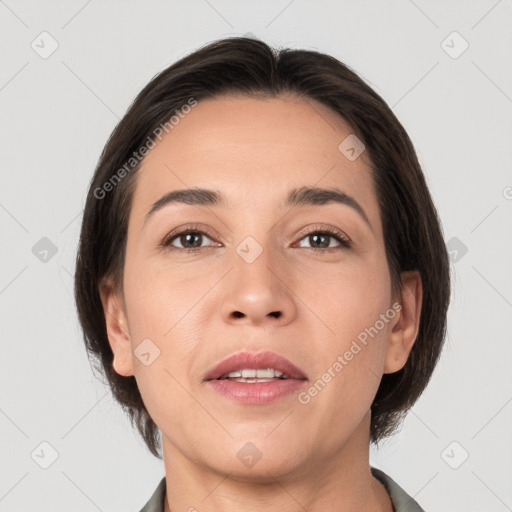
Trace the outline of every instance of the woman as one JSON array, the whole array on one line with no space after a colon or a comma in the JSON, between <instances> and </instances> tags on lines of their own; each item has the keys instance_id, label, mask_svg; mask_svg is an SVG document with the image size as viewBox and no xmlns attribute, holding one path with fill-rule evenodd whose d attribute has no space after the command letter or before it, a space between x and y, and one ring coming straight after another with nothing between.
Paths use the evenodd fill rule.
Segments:
<instances>
[{"instance_id":1,"label":"woman","mask_svg":"<svg viewBox=\"0 0 512 512\"><path fill-rule=\"evenodd\" d=\"M76 270L75 295L87 349L104 371L116 400L124 407L152 453L164 460L165 476L142 511L319 510L411 511L423 509L387 474L369 465L369 445L391 435L426 387L443 347L450 290L449 264L439 220L409 136L383 100L350 69L330 56L308 50L274 50L258 39L232 38L213 42L162 71L142 90L107 142L92 180L84 213Z\"/></svg>"}]
</instances>

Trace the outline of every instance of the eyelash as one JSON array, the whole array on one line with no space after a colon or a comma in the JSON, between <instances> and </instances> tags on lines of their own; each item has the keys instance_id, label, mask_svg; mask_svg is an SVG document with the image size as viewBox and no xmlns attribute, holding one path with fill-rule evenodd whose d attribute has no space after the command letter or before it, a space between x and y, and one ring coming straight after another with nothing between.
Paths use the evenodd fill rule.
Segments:
<instances>
[{"instance_id":1,"label":"eyelash","mask_svg":"<svg viewBox=\"0 0 512 512\"><path fill-rule=\"evenodd\" d=\"M327 227L319 227L301 235L299 242L305 238L317 234L327 235L337 240L341 245L337 247L320 248L308 247L304 248L317 252L333 252L350 248L351 246L351 240L342 232L333 228ZM202 229L198 226L192 225L178 231L173 231L161 242L160 247L165 250L173 251L174 250L192 253L205 248L204 247L188 248L181 248L172 246L171 243L176 239L181 236L189 234L200 234L205 236L214 241L215 241L214 237L206 230Z\"/></svg>"}]
</instances>

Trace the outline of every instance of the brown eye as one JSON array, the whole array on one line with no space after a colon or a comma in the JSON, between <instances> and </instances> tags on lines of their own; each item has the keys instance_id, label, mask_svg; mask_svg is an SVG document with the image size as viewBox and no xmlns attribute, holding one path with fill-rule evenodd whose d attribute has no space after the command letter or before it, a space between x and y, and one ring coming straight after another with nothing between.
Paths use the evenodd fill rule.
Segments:
<instances>
[{"instance_id":1,"label":"brown eye","mask_svg":"<svg viewBox=\"0 0 512 512\"><path fill-rule=\"evenodd\" d=\"M196 225L192 224L174 230L166 236L164 240L160 243L160 247L167 250L188 252L186 251L194 252L214 246L214 243L218 246L222 245L214 242L214 237L206 229Z\"/></svg>"},{"instance_id":2,"label":"brown eye","mask_svg":"<svg viewBox=\"0 0 512 512\"><path fill-rule=\"evenodd\" d=\"M175 235L169 238L162 244L166 247L170 246L179 249L185 249L183 250L201 248L204 241L204 239L211 240L207 235L207 234L201 231L194 231L190 230L190 231L183 232ZM178 242L180 245L176 246L174 242Z\"/></svg>"},{"instance_id":3,"label":"brown eye","mask_svg":"<svg viewBox=\"0 0 512 512\"><path fill-rule=\"evenodd\" d=\"M324 229L318 230L309 233L301 239L301 241L306 240L309 242L309 246L300 245L300 247L309 248L315 250L325 251L326 249L333 250L338 250L341 248L349 248L351 245L351 241L341 232L329 229ZM332 245L333 240L337 241L339 245Z\"/></svg>"}]
</instances>

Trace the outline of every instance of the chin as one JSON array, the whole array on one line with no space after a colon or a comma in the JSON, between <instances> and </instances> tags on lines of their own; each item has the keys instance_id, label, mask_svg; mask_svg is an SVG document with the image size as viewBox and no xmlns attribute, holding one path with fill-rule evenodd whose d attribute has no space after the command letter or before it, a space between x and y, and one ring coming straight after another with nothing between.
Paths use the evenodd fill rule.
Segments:
<instances>
[{"instance_id":1,"label":"chin","mask_svg":"<svg viewBox=\"0 0 512 512\"><path fill-rule=\"evenodd\" d=\"M300 448L281 441L277 442L271 442L263 436L246 436L242 441L238 438L227 445L218 445L218 450L211 451L208 457L211 466L214 471L224 474L229 474L231 478L239 481L268 483L275 482L275 478L282 477L295 471L303 464L303 456L300 452ZM244 439L252 439L251 442Z\"/></svg>"},{"instance_id":2,"label":"chin","mask_svg":"<svg viewBox=\"0 0 512 512\"><path fill-rule=\"evenodd\" d=\"M229 478L241 482L268 484L272 484L284 476L293 472L297 465L288 459L284 459L278 460L276 457L264 459L263 457L250 466L243 462L237 459L236 462L231 460L221 467L217 464L215 471L220 473L229 475Z\"/></svg>"}]
</instances>

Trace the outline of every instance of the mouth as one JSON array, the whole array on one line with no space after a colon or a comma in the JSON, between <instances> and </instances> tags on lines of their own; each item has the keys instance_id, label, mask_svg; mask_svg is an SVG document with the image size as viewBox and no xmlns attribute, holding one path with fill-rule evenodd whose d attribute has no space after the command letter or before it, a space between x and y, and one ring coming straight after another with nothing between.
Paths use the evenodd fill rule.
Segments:
<instances>
[{"instance_id":1,"label":"mouth","mask_svg":"<svg viewBox=\"0 0 512 512\"><path fill-rule=\"evenodd\" d=\"M261 380L266 381L277 379L287 379L306 380L306 374L287 359L273 352L266 352L254 353L243 352L233 355L224 360L213 368L205 377L206 381L226 379L244 381L242 382L253 381L257 382Z\"/></svg>"},{"instance_id":2,"label":"mouth","mask_svg":"<svg viewBox=\"0 0 512 512\"><path fill-rule=\"evenodd\" d=\"M269 382L278 379L290 379L289 375L282 372L282 371L271 368L261 369L255 369L246 368L230 372L221 376L218 380L222 380L227 379L239 382L253 383L260 382Z\"/></svg>"},{"instance_id":3,"label":"mouth","mask_svg":"<svg viewBox=\"0 0 512 512\"><path fill-rule=\"evenodd\" d=\"M205 380L213 390L230 399L243 403L264 404L281 398L303 387L308 380L305 373L287 359L273 352L251 353L244 352L233 355L217 365L206 375Z\"/></svg>"}]
</instances>

